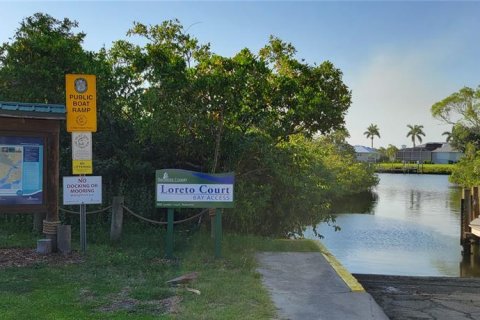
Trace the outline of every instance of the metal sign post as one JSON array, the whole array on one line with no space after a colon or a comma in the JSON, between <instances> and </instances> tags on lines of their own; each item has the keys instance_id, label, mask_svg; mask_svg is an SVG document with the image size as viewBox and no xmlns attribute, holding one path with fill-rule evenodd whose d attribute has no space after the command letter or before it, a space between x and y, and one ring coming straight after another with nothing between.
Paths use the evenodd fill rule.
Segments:
<instances>
[{"instance_id":1,"label":"metal sign post","mask_svg":"<svg viewBox=\"0 0 480 320\"><path fill-rule=\"evenodd\" d=\"M80 241L82 253L85 254L87 245L86 230L86 206L84 203L80 204Z\"/></svg>"}]
</instances>

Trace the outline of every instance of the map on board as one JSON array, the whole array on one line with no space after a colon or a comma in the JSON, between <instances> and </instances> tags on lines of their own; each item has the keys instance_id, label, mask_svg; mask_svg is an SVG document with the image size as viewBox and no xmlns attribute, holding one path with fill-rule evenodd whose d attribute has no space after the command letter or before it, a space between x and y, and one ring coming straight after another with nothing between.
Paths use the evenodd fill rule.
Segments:
<instances>
[{"instance_id":1,"label":"map on board","mask_svg":"<svg viewBox=\"0 0 480 320\"><path fill-rule=\"evenodd\" d=\"M37 204L43 204L43 139L34 137L20 137L0 136L0 205Z\"/></svg>"},{"instance_id":2,"label":"map on board","mask_svg":"<svg viewBox=\"0 0 480 320\"><path fill-rule=\"evenodd\" d=\"M22 190L22 181L23 147L19 146L0 145L0 194L5 195L11 194L15 195Z\"/></svg>"}]
</instances>

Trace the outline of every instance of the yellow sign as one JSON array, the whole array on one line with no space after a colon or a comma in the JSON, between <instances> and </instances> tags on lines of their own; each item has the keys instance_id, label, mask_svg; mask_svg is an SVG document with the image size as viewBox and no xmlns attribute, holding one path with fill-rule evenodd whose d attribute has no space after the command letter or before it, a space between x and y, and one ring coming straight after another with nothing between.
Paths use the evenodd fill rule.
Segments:
<instances>
[{"instance_id":1,"label":"yellow sign","mask_svg":"<svg viewBox=\"0 0 480 320\"><path fill-rule=\"evenodd\" d=\"M93 167L92 160L72 160L72 173L75 174L92 174L93 172Z\"/></svg>"},{"instance_id":2,"label":"yellow sign","mask_svg":"<svg viewBox=\"0 0 480 320\"><path fill-rule=\"evenodd\" d=\"M66 74L66 98L67 120L67 132L81 131L90 132L97 132L96 101L96 75L70 74Z\"/></svg>"}]
</instances>

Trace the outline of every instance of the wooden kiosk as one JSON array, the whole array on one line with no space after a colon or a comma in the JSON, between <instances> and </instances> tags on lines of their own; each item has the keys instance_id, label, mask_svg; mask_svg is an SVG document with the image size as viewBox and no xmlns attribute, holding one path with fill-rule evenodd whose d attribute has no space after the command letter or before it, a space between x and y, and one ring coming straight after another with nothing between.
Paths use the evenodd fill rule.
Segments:
<instances>
[{"instance_id":1,"label":"wooden kiosk","mask_svg":"<svg viewBox=\"0 0 480 320\"><path fill-rule=\"evenodd\" d=\"M58 216L59 174L59 142L60 122L65 119L65 106L61 105L5 102L0 102L0 213L22 213L35 214L37 221L41 216L39 225L43 222L43 232L46 238L52 239L52 248L56 251L56 239L57 227L60 223Z\"/></svg>"}]
</instances>

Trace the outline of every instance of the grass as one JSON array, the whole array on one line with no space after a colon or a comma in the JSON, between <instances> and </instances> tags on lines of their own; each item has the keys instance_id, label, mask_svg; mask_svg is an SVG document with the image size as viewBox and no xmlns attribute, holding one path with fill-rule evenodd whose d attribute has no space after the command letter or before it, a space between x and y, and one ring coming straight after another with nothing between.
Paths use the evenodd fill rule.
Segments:
<instances>
[{"instance_id":1,"label":"grass","mask_svg":"<svg viewBox=\"0 0 480 320\"><path fill-rule=\"evenodd\" d=\"M420 173L429 174L451 174L453 169L455 165L453 164L423 164L418 166L415 164L406 164L406 168L419 168ZM402 172L404 168L404 163L377 163L376 166L377 171L386 172Z\"/></svg>"},{"instance_id":2,"label":"grass","mask_svg":"<svg viewBox=\"0 0 480 320\"><path fill-rule=\"evenodd\" d=\"M175 261L164 260L164 230L156 227L137 227L127 231L119 243L109 244L107 231L88 232L89 240L85 262L71 265L54 265L36 264L30 267L8 268L0 269L0 309L1 319L138 319L275 319L275 308L256 270L257 265L254 256L256 251L319 251L318 246L311 240L283 240L228 234L223 235L223 259L215 259L213 241L207 231L187 232L175 232ZM39 236L24 230L12 230L11 226L3 229L0 223L0 247L33 247ZM201 291L200 295L188 291L182 287L178 288L166 286L165 281L192 271L199 272L198 279L188 286ZM74 249L78 249L78 243L74 242Z\"/></svg>"}]
</instances>

